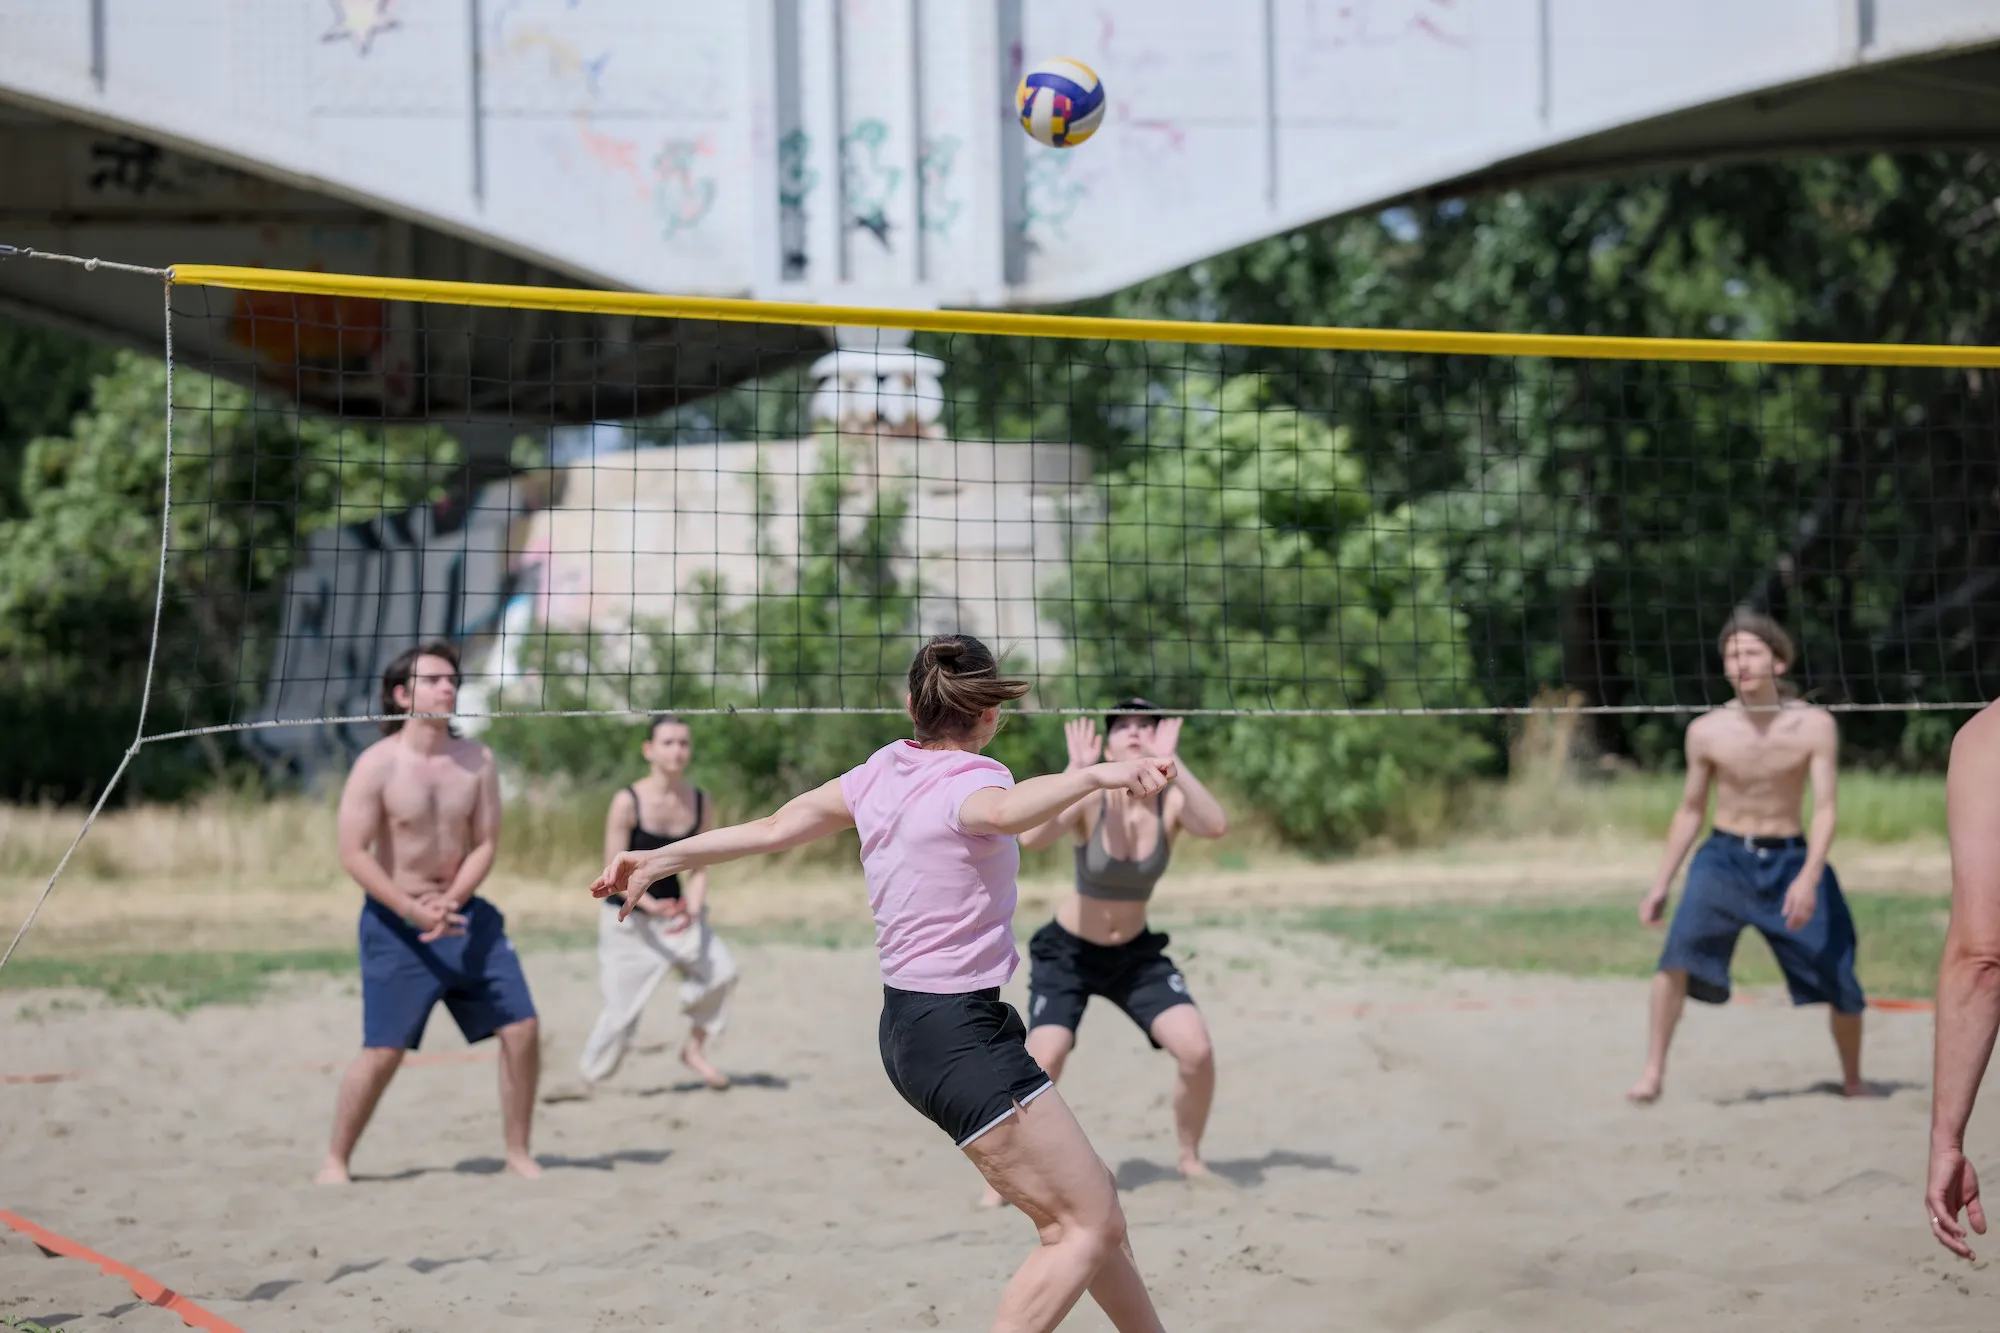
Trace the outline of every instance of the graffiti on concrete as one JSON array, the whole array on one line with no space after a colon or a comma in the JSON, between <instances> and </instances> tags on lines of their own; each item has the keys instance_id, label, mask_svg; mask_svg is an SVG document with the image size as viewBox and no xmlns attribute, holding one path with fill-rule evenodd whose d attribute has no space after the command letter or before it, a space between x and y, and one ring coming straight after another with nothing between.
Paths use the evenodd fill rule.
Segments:
<instances>
[{"instance_id":1,"label":"graffiti on concrete","mask_svg":"<svg viewBox=\"0 0 2000 1333\"><path fill-rule=\"evenodd\" d=\"M287 580L278 639L256 721L364 716L378 713L381 670L399 653L420 640L444 638L460 644L467 687L478 685L495 642L523 597L538 594L542 558L529 550L531 519L557 498L558 482L553 474L530 474L492 483L467 502L459 497L319 532L311 539ZM380 734L374 722L272 728L245 732L245 743L268 770L310 779L339 768Z\"/></svg>"},{"instance_id":2,"label":"graffiti on concrete","mask_svg":"<svg viewBox=\"0 0 2000 1333\"><path fill-rule=\"evenodd\" d=\"M88 187L95 192L108 191L143 196L155 192L174 192L175 184L161 171L166 155L159 146L133 138L121 136L111 139L93 141L90 146L91 173L88 179Z\"/></svg>"},{"instance_id":3,"label":"graffiti on concrete","mask_svg":"<svg viewBox=\"0 0 2000 1333\"><path fill-rule=\"evenodd\" d=\"M334 26L323 35L321 40L326 43L345 41L353 42L358 54L364 58L369 54L375 38L382 33L396 29L401 24L391 12L399 0L328 0L334 14Z\"/></svg>"},{"instance_id":4,"label":"graffiti on concrete","mask_svg":"<svg viewBox=\"0 0 2000 1333\"><path fill-rule=\"evenodd\" d=\"M957 197L954 178L961 142L957 136L947 135L925 141L919 164L923 231L948 238L964 209L963 201Z\"/></svg>"},{"instance_id":5,"label":"graffiti on concrete","mask_svg":"<svg viewBox=\"0 0 2000 1333\"><path fill-rule=\"evenodd\" d=\"M796 281L805 277L810 265L806 242L807 203L819 183L819 175L810 162L812 143L810 135L803 128L793 128L778 141L778 178L781 242L783 249L784 278Z\"/></svg>"},{"instance_id":6,"label":"graffiti on concrete","mask_svg":"<svg viewBox=\"0 0 2000 1333\"><path fill-rule=\"evenodd\" d=\"M1027 155L1023 182L1022 229L1025 243L1032 249L1048 241L1066 241L1068 224L1089 192L1088 185L1072 176L1073 155L1060 152L1038 152Z\"/></svg>"},{"instance_id":7,"label":"graffiti on concrete","mask_svg":"<svg viewBox=\"0 0 2000 1333\"><path fill-rule=\"evenodd\" d=\"M701 165L700 159L713 156L713 145L704 140L675 139L666 142L656 157L653 204L668 237L699 226L713 208L718 190L717 177Z\"/></svg>"},{"instance_id":8,"label":"graffiti on concrete","mask_svg":"<svg viewBox=\"0 0 2000 1333\"><path fill-rule=\"evenodd\" d=\"M892 249L888 207L903 184L904 170L885 157L891 133L886 123L876 117L860 120L841 140L845 207L852 227L869 232L886 249Z\"/></svg>"}]
</instances>

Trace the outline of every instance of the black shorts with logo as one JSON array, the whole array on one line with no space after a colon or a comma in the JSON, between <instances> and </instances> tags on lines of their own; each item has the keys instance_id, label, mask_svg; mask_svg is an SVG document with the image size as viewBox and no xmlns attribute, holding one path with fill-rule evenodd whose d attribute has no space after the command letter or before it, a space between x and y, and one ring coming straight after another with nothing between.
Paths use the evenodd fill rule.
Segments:
<instances>
[{"instance_id":1,"label":"black shorts with logo","mask_svg":"<svg viewBox=\"0 0 2000 1333\"><path fill-rule=\"evenodd\" d=\"M883 1064L891 1083L903 1098L963 1148L1052 1086L1051 1080L1025 1048L1026 1029L1014 1007L1000 1000L998 987L960 994L937 994L902 990L885 985L878 1037Z\"/></svg>"},{"instance_id":2,"label":"black shorts with logo","mask_svg":"<svg viewBox=\"0 0 2000 1333\"><path fill-rule=\"evenodd\" d=\"M1108 946L1086 941L1052 920L1033 936L1030 945L1029 1026L1053 1025L1077 1031L1089 998L1100 995L1115 1004L1141 1029L1155 1049L1159 1049L1150 1027L1161 1014L1179 1005L1193 1003L1183 976L1165 952L1170 936L1147 929L1123 944Z\"/></svg>"}]
</instances>

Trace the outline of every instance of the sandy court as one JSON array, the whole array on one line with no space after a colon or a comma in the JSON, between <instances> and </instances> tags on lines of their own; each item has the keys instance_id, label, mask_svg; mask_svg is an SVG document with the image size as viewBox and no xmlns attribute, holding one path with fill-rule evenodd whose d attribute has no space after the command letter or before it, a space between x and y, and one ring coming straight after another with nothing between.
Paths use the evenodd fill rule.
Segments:
<instances>
[{"instance_id":1,"label":"sandy court","mask_svg":"<svg viewBox=\"0 0 2000 1333\"><path fill-rule=\"evenodd\" d=\"M1850 1105L1816 1090L1834 1068L1822 1012L1763 1001L1690 1012L1665 1102L1640 1112L1620 1099L1640 1056L1644 985L1371 966L1317 935L1177 928L1175 946L1216 1035L1223 1081L1207 1152L1236 1188L1191 1190L1171 1174L1170 1067L1117 1012L1093 1005L1064 1091L1122 1183L1135 1246L1170 1327L1182 1329L1993 1329L2000 1306L2000 1275L1951 1262L1922 1226L1921 1181L1928 1097L1929 1016L1872 1014L1869 1074L1892 1085L1887 1099ZM328 1127L335 1073L359 1037L353 982L287 983L254 1007L209 1007L186 1016L16 994L0 1018L0 1073L69 1068L86 1078L1 1089L0 1205L139 1268L252 1333L338 1329L620 1329L677 1326L780 1330L980 1328L1033 1234L1017 1213L977 1211L975 1172L889 1088L875 1053L876 984L869 950L764 944L739 948L745 976L735 1025L718 1052L741 1086L723 1095L696 1089L660 1043L680 1030L660 1004L640 1049L602 1096L539 1107L535 1149L550 1169L536 1184L496 1176L499 1134L491 1061L431 1063L403 1070L357 1155L358 1186L329 1192L308 1184ZM178 1328L173 1315L133 1304L122 1283L0 1231L0 1310L81 1330ZM530 952L526 962L549 1032L544 1088L569 1080L597 998L587 952ZM1990 1112L1975 1124L1974 1157L2000 1167ZM425 1052L464 1051L439 1010ZM1108 1327L1086 1302L1069 1327Z\"/></svg>"}]
</instances>

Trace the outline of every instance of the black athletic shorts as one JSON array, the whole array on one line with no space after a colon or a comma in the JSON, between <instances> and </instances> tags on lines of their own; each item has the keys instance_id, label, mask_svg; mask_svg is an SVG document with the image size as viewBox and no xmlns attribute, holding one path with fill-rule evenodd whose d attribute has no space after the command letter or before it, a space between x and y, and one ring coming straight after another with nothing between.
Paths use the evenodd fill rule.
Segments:
<instances>
[{"instance_id":1,"label":"black athletic shorts","mask_svg":"<svg viewBox=\"0 0 2000 1333\"><path fill-rule=\"evenodd\" d=\"M885 985L879 1032L880 1055L891 1084L904 1099L963 1148L1053 1085L1025 1047L1026 1030L1016 1009L1000 1000L998 987L968 993L936 994L901 990Z\"/></svg>"},{"instance_id":2,"label":"black athletic shorts","mask_svg":"<svg viewBox=\"0 0 2000 1333\"><path fill-rule=\"evenodd\" d=\"M1033 935L1030 946L1029 1020L1030 1026L1054 1025L1077 1031L1090 996L1101 996L1116 1004L1141 1030L1156 1050L1160 1045L1151 1036L1151 1026L1162 1013L1179 1005L1193 1003L1183 976L1165 951L1169 935L1147 930L1120 945L1101 945L1085 940L1052 921Z\"/></svg>"}]
</instances>

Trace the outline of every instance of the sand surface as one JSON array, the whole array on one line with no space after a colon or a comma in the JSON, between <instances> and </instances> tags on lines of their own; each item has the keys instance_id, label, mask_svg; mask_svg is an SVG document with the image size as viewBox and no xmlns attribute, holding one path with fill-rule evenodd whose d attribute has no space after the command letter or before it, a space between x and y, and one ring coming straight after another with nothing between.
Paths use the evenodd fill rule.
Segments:
<instances>
[{"instance_id":1,"label":"sand surface","mask_svg":"<svg viewBox=\"0 0 2000 1333\"><path fill-rule=\"evenodd\" d=\"M1120 1181L1138 1255L1170 1328L1196 1330L1992 1329L2000 1326L2000 1271L1953 1261L1926 1234L1922 1201L1930 1024L1927 1014L1871 1014L1868 1072L1890 1088L1883 1100L1849 1104L1822 1091L1834 1065L1821 1011L1792 1011L1775 998L1689 1013L1665 1102L1637 1111L1620 1098L1640 1056L1644 984L1370 966L1324 936L1180 927L1174 945L1216 1035L1222 1082L1207 1153L1233 1189L1190 1189L1171 1173L1170 1067L1116 1011L1094 1005L1063 1089ZM697 1089L661 1044L643 1047L598 1098L539 1106L535 1148L549 1170L539 1183L499 1176L494 1066L485 1054L404 1068L357 1153L354 1188L314 1188L337 1073L358 1039L359 1005L351 980L289 981L253 1007L212 1007L181 1017L70 995L12 993L0 1013L0 1073L78 1071L72 1081L0 1087L0 1206L137 1267L247 1330L980 1329L1033 1234L1017 1213L977 1211L973 1169L889 1089L875 1052L875 972L867 949L761 944L739 948L746 981L719 1060L740 1082L726 1094ZM0 1229L0 1312L81 1329L172 1330L175 1316L134 1303L124 1284ZM525 960L547 1027L545 1089L568 1081L597 1000L590 954L543 950ZM424 1050L445 1057L465 1046L439 1010ZM1975 1123L1975 1158L2000 1167L1991 1115ZM663 1044L680 1029L662 1000L641 1040ZM1109 1327L1086 1301L1068 1327Z\"/></svg>"}]
</instances>

